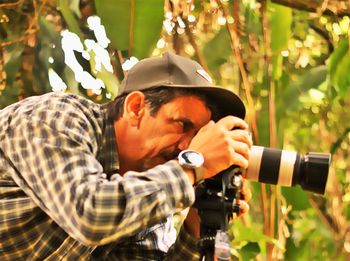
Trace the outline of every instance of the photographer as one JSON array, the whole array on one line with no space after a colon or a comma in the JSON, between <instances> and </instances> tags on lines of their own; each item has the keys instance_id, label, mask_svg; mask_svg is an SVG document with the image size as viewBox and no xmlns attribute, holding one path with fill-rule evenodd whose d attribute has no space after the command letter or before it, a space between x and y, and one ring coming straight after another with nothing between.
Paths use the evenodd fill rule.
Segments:
<instances>
[{"instance_id":1,"label":"photographer","mask_svg":"<svg viewBox=\"0 0 350 261\"><path fill-rule=\"evenodd\" d=\"M101 106L74 94L51 93L26 99L0 110L0 260L7 260L92 260L99 259L122 260L195 260L199 257L196 241L198 237L198 216L191 210L177 238L175 234L173 215L191 206L195 199L194 186L198 181L211 177L232 165L247 168L251 142L244 119L245 113L244 105L236 95L229 91L212 85L210 78L196 62L167 52L162 58L143 59L130 70L120 87L118 97L111 103ZM247 205L242 201L242 212L247 212ZM247 201L251 192L244 189Z\"/></svg>"}]
</instances>

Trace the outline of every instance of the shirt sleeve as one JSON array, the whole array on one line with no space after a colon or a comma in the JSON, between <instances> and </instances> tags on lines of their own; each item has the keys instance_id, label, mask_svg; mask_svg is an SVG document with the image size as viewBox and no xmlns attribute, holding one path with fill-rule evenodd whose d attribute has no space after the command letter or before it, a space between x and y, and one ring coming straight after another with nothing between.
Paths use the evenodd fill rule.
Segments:
<instances>
[{"instance_id":1,"label":"shirt sleeve","mask_svg":"<svg viewBox=\"0 0 350 261\"><path fill-rule=\"evenodd\" d=\"M57 110L49 122L43 117L30 117L24 116L8 125L6 138L0 141L0 146L6 154L6 159L14 169L14 180L36 204L73 238L84 244L93 246L107 244L111 242L119 242L132 235L163 220L167 217L191 205L194 201L194 191L189 179L176 161L170 161L144 172L127 172L122 176L115 174L109 180L103 172L103 168L96 158L98 143L97 127L84 118L73 114L71 120L62 119L61 115Z\"/></svg>"}]
</instances>

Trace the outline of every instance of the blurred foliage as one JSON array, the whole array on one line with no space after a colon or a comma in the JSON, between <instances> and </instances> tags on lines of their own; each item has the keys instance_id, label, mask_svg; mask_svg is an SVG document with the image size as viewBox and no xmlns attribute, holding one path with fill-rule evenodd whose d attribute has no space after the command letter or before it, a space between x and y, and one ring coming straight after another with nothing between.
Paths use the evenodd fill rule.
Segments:
<instances>
[{"instance_id":1,"label":"blurred foliage","mask_svg":"<svg viewBox=\"0 0 350 261\"><path fill-rule=\"evenodd\" d=\"M125 64L131 61L133 56L139 59L149 56L157 56L168 50L196 59L207 69L217 83L240 94L249 109L247 120L252 126L256 144L294 150L304 154L309 151L332 152L332 163L325 197L316 196L296 188L284 188L252 183L253 197L249 216L231 223L231 230L235 237L232 243L232 254L243 260L349 260L350 246L349 222L350 218L350 162L349 158L350 126L350 90L349 7L348 1L325 1L318 6L315 1L196 0L155 0L149 1L131 0L87 0L61 1L45 0L19 1L2 0L0 4L0 108L32 95L37 95L51 91L53 78L58 80L60 88L88 97L96 102L106 102L116 95L119 83L125 73ZM61 40L65 30L76 33L81 46L71 51L84 73L97 88L84 84L77 73L69 66ZM99 16L110 40L108 47L100 44L97 33L88 25L88 17ZM101 64L98 53L88 46L92 45L106 51L111 61ZM109 70L109 62L114 70Z\"/></svg>"}]
</instances>

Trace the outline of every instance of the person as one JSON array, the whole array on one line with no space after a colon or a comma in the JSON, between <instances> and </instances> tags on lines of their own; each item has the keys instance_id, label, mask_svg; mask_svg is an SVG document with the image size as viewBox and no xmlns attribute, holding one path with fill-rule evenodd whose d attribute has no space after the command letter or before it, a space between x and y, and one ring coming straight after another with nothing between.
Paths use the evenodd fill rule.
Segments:
<instances>
[{"instance_id":1,"label":"person","mask_svg":"<svg viewBox=\"0 0 350 261\"><path fill-rule=\"evenodd\" d=\"M0 260L195 260L199 258L197 242L199 225L196 211L191 209L177 236L174 226L174 214L190 208L195 199L195 187L198 181L212 177L233 164L244 168L248 166L249 151L252 144L245 120L245 108L240 98L230 91L213 85L210 78L200 65L194 61L171 53L166 53L161 57L141 60L130 70L120 86L117 98L108 104L99 105L77 95L64 93L51 93L27 98L0 110ZM243 212L247 209L245 201L241 200ZM246 190L246 200L250 192Z\"/></svg>"}]
</instances>

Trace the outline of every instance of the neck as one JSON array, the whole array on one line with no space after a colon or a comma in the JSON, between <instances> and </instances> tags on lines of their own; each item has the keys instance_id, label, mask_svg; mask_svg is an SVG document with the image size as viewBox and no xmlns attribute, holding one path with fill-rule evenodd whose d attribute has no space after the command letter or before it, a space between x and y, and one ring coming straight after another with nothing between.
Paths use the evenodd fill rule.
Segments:
<instances>
[{"instance_id":1,"label":"neck","mask_svg":"<svg viewBox=\"0 0 350 261\"><path fill-rule=\"evenodd\" d=\"M125 172L133 170L134 171L139 171L140 167L138 163L138 160L136 159L132 149L133 147L132 140L130 136L130 131L129 131L127 123L122 118L114 122L114 128L116 139L118 151L120 173L119 174L123 175Z\"/></svg>"}]
</instances>

